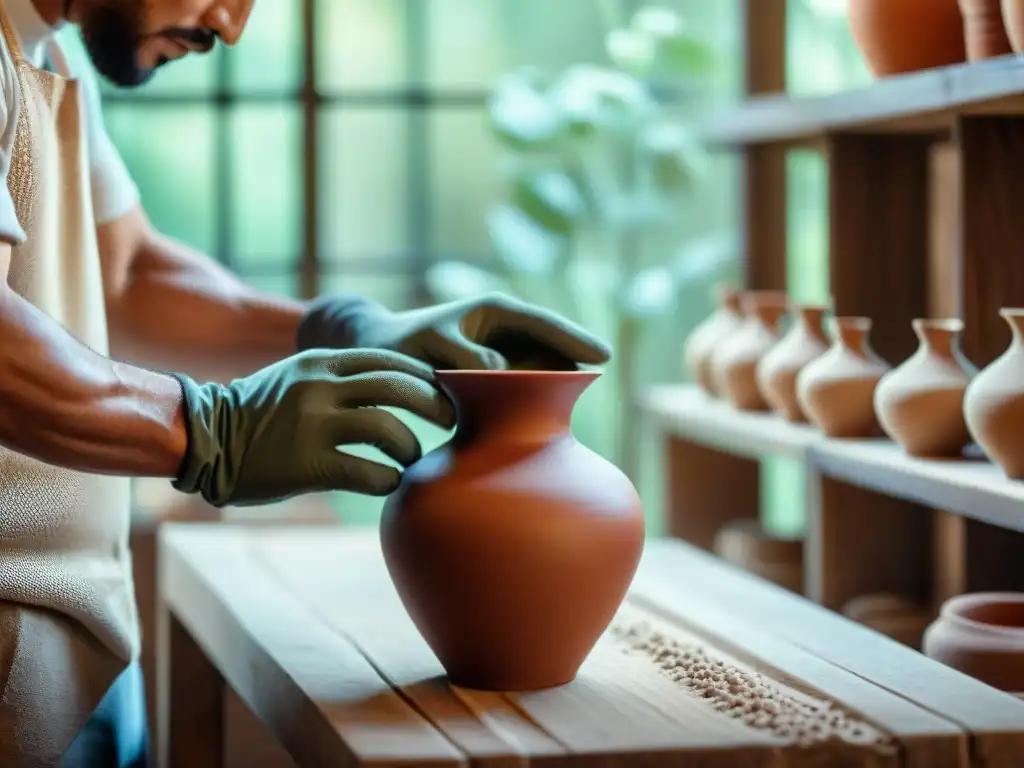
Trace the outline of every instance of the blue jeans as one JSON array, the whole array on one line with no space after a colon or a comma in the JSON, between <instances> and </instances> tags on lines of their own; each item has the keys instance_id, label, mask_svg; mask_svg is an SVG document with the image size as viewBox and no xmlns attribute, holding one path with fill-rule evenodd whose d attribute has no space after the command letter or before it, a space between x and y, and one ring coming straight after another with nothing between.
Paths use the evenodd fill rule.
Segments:
<instances>
[{"instance_id":1,"label":"blue jeans","mask_svg":"<svg viewBox=\"0 0 1024 768\"><path fill-rule=\"evenodd\" d=\"M61 768L148 768L148 728L144 684L141 668L136 662L123 672L111 687L63 757L60 764Z\"/></svg>"}]
</instances>

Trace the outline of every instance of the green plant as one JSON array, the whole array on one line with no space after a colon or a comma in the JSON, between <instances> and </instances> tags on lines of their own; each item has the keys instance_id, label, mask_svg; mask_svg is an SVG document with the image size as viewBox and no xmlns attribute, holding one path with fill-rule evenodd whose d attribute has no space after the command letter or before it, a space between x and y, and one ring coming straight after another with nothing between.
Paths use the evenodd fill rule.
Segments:
<instances>
[{"instance_id":1,"label":"green plant","mask_svg":"<svg viewBox=\"0 0 1024 768\"><path fill-rule=\"evenodd\" d=\"M486 116L491 130L505 151L499 171L506 194L487 216L495 263L486 268L450 261L435 264L427 277L432 294L445 301L494 289L518 294L558 310L614 341L615 359L603 378L581 405L577 429L583 439L633 474L640 432L628 413L635 400L635 356L639 340L649 322L670 310L681 288L731 260L731 250L721 242L683 243L686 220L684 199L702 172L704 155L678 110L714 64L712 52L673 10L658 6L643 7L625 23L617 1L598 3L607 23L607 65L580 64L554 74L528 68L506 74L493 87Z\"/></svg>"}]
</instances>

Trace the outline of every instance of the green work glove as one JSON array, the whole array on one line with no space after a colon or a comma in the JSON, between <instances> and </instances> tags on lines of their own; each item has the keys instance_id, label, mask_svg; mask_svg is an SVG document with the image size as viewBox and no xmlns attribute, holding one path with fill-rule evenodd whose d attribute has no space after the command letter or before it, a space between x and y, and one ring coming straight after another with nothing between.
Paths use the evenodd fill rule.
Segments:
<instances>
[{"instance_id":1,"label":"green work glove","mask_svg":"<svg viewBox=\"0 0 1024 768\"><path fill-rule=\"evenodd\" d=\"M397 353L379 350L333 351L317 349L294 356L226 385L211 383L199 385L186 376L174 374L183 388L188 438L187 452L174 488L187 493L200 493L212 506L261 504L282 500L299 493L344 490L373 495L387 495L397 488L401 476L397 468L339 452L337 446L368 443L405 467L420 459L422 449L416 437L395 415L374 406L389 406L407 410L447 429L455 425L454 408L432 383L434 373L425 364Z\"/></svg>"},{"instance_id":2,"label":"green work glove","mask_svg":"<svg viewBox=\"0 0 1024 768\"><path fill-rule=\"evenodd\" d=\"M606 344L579 326L555 313L501 294L490 295L411 311L393 312L366 298L346 295L322 297L312 304L300 326L297 339L299 349L323 347L346 348L362 347L394 350L421 360L438 369L574 369L580 364L602 364L609 360L611 352Z\"/></svg>"}]
</instances>

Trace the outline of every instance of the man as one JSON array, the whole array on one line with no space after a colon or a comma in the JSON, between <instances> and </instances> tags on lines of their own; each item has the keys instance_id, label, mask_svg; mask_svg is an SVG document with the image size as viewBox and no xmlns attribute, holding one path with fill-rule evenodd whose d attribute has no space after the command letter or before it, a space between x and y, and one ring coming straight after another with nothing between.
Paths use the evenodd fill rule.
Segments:
<instances>
[{"instance_id":1,"label":"man","mask_svg":"<svg viewBox=\"0 0 1024 768\"><path fill-rule=\"evenodd\" d=\"M167 477L182 492L200 494L212 504L262 504L310 491L345 490L380 495L393 491L401 476L396 468L343 453L339 445L373 444L403 467L418 459L421 449L409 428L379 405L406 409L446 428L454 424L453 408L432 383L432 368L501 368L511 355L566 365L605 363L610 352L599 340L549 312L498 296L398 314L355 296L323 297L310 305L259 295L207 258L153 230L139 204L136 189L103 128L97 88L88 71L73 72L52 36L61 23L77 23L96 69L119 86L139 86L163 63L240 38L254 0L0 0L3 42L0 52L0 170L7 183L0 188L0 294L0 766L138 766L145 761L144 717L137 659L139 641L127 546L129 476ZM181 370L211 359L220 362L219 383L199 383Z\"/></svg>"}]
</instances>

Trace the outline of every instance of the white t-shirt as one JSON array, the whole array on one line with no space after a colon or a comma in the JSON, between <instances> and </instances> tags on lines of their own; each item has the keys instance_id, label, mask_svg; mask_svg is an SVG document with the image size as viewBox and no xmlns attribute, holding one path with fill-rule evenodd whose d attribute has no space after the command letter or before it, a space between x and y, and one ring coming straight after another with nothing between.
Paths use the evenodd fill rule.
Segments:
<instances>
[{"instance_id":1,"label":"white t-shirt","mask_svg":"<svg viewBox=\"0 0 1024 768\"><path fill-rule=\"evenodd\" d=\"M131 211L139 203L139 192L119 153L108 135L103 119L99 86L96 75L91 66L71 51L63 48L69 71L56 71L61 77L79 79L84 103L94 214L97 225L112 221ZM25 233L16 217L13 203L6 184L14 143L19 98L13 62L5 42L0 37L0 85L3 95L0 105L0 218L0 239L16 244L25 240ZM58 44L54 37L59 30L48 25L39 15L32 0L1 0L4 4L10 22L20 37L26 56L38 67L43 67L49 46Z\"/></svg>"}]
</instances>

